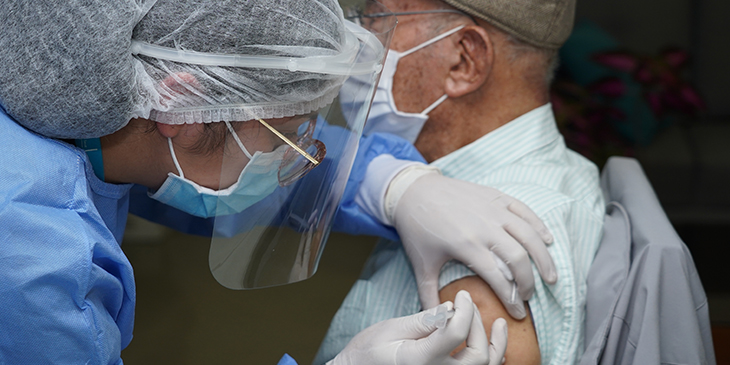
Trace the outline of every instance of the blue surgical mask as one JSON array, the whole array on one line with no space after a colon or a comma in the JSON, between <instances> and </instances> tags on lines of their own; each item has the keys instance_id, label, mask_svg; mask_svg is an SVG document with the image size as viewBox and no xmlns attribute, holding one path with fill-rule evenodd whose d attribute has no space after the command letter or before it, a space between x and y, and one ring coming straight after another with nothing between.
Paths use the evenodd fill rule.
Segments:
<instances>
[{"instance_id":1,"label":"blue surgical mask","mask_svg":"<svg viewBox=\"0 0 730 365\"><path fill-rule=\"evenodd\" d=\"M162 185L154 194L150 194L151 198L195 216L206 218L221 215L239 213L268 196L279 186L278 175L278 170L287 146L281 146L272 152L264 153L258 151L251 155L242 144L235 133L232 134L241 149L250 160L242 171L236 183L225 189L215 190L205 187L185 178L181 168L177 160L171 140L168 137L168 143L173 160L178 170L179 176L170 172Z\"/></svg>"}]
</instances>

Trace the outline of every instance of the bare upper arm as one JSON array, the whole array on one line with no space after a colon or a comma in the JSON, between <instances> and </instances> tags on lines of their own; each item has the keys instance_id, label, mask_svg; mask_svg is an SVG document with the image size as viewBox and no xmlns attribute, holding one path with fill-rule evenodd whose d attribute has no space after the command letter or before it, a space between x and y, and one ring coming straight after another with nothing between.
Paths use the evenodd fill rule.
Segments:
<instances>
[{"instance_id":1,"label":"bare upper arm","mask_svg":"<svg viewBox=\"0 0 730 365\"><path fill-rule=\"evenodd\" d=\"M490 335L492 323L498 318L503 318L507 321L508 329L508 343L505 358L505 364L540 364L541 360L537 339L528 305L525 302L527 317L522 320L517 320L510 316L497 297L486 282L476 276L470 276L455 281L444 287L439 293L441 302L454 301L457 291L466 290L470 293L473 300L479 310L488 336Z\"/></svg>"}]
</instances>

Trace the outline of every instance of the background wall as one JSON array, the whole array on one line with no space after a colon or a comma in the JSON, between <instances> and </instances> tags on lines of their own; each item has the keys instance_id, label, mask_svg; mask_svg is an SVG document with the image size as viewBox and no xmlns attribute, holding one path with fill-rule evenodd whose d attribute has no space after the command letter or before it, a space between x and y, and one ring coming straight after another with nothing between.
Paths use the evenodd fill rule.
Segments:
<instances>
[{"instance_id":1,"label":"background wall","mask_svg":"<svg viewBox=\"0 0 730 365\"><path fill-rule=\"evenodd\" d=\"M610 1L578 0L577 17L593 21L617 39L625 47L635 52L651 55L668 46L678 46L691 52L689 76L706 102L708 108L697 117L682 121L662 131L650 145L640 149L636 153L676 229L691 251L710 302L710 310L714 328L718 364L730 364L730 280L730 268L725 261L730 255L730 180L730 72L730 26L727 19L730 14L730 2L723 0L616 0Z\"/></svg>"},{"instance_id":2,"label":"background wall","mask_svg":"<svg viewBox=\"0 0 730 365\"><path fill-rule=\"evenodd\" d=\"M593 0L579 0L577 7L577 18L594 21L619 40L621 44L632 50L653 55L662 48L671 45L691 50L693 57L692 73L698 87L708 103L707 117L730 117L730 95L727 91L727 86L730 82L730 68L726 65L730 57L730 48L728 40L730 36L730 27L727 23L727 18L730 13L730 2L722 0L616 0L608 2Z\"/></svg>"}]
</instances>

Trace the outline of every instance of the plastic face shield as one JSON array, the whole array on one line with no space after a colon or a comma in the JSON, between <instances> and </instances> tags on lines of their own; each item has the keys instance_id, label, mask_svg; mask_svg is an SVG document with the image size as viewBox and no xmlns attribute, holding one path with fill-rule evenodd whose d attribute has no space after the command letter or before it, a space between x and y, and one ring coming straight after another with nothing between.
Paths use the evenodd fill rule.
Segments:
<instances>
[{"instance_id":1,"label":"plastic face shield","mask_svg":"<svg viewBox=\"0 0 730 365\"><path fill-rule=\"evenodd\" d=\"M314 57L295 59L272 57L253 66L279 69L283 72L312 72L335 73L342 75L345 83L363 87L343 87L333 102L312 114L274 120L262 120L268 127L258 121L245 121L248 126L253 122L258 126L246 130L247 126L233 126L241 142L251 154L285 150L282 159L278 159L278 186L264 198L241 212L231 213L221 198L218 202L209 256L209 263L212 274L221 285L233 289L252 289L287 284L307 279L315 273L349 175L382 66L396 22L395 16L385 17L368 25L368 29L346 20L347 46L357 50L348 57L342 55L332 56L325 60ZM232 153L224 155L221 181L229 180L242 169L240 154ZM388 12L381 4L371 1L362 1L360 7ZM226 146L236 145L230 132ZM368 82L348 83L350 78ZM304 153L315 159L316 163L307 158ZM300 147L301 151L296 150L292 144ZM240 58L229 62L242 62Z\"/></svg>"}]
</instances>

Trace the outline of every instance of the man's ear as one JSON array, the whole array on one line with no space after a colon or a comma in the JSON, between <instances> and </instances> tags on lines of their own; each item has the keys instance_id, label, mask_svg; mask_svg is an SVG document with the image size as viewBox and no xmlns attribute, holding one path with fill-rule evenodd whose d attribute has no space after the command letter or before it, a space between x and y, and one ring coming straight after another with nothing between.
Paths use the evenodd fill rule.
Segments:
<instances>
[{"instance_id":1,"label":"man's ear","mask_svg":"<svg viewBox=\"0 0 730 365\"><path fill-rule=\"evenodd\" d=\"M456 63L452 65L445 83L445 92L449 97L453 98L462 96L478 90L486 81L491 73L494 60L494 49L492 39L485 29L477 25L465 26L459 33L460 37L458 41L455 45L460 58Z\"/></svg>"}]
</instances>

